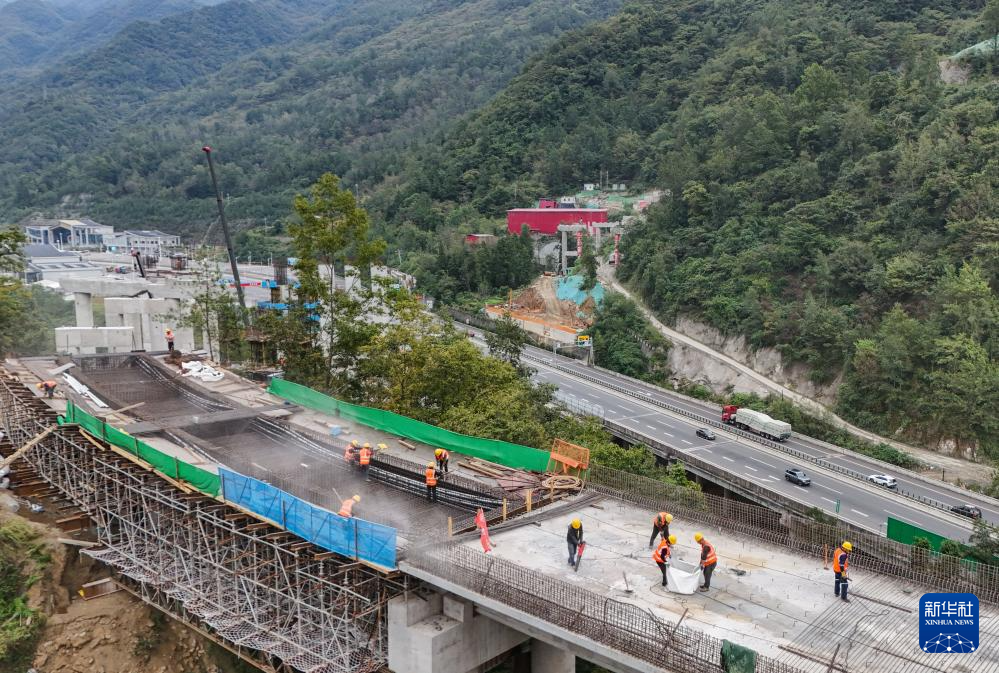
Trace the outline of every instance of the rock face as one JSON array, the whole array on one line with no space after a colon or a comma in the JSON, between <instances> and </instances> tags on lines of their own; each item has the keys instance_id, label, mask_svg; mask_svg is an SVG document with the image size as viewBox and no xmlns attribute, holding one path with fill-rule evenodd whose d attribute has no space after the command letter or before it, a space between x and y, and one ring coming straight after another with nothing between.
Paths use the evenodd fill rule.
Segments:
<instances>
[{"instance_id":1,"label":"rock face","mask_svg":"<svg viewBox=\"0 0 999 673\"><path fill-rule=\"evenodd\" d=\"M834 407L841 376L820 387L809 380L807 367L800 365L788 365L784 363L781 354L774 348L751 349L744 336L727 336L707 324L682 316L677 319L674 329L732 358L774 381L829 407ZM669 365L675 375L705 385L718 394L731 391L752 392L766 396L769 391L760 383L682 343L674 343L669 355Z\"/></svg>"}]
</instances>

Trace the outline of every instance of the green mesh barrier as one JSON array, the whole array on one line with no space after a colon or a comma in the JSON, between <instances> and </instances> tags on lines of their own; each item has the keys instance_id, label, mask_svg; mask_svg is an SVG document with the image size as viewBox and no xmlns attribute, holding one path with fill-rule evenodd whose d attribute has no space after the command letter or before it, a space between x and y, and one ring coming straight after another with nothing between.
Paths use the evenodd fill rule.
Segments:
<instances>
[{"instance_id":1,"label":"green mesh barrier","mask_svg":"<svg viewBox=\"0 0 999 673\"><path fill-rule=\"evenodd\" d=\"M214 497L220 493L221 483L217 475L189 464L154 448L122 430L117 429L88 414L69 402L64 416L65 422L78 424L88 432L129 453L150 464L161 473L171 478L188 483L199 491Z\"/></svg>"},{"instance_id":2,"label":"green mesh barrier","mask_svg":"<svg viewBox=\"0 0 999 673\"><path fill-rule=\"evenodd\" d=\"M288 401L333 415L435 447L439 447L515 468L544 472L549 462L549 453L538 449L501 441L469 436L447 430L387 411L346 403L295 383L275 378L270 382L269 392Z\"/></svg>"},{"instance_id":3,"label":"green mesh barrier","mask_svg":"<svg viewBox=\"0 0 999 673\"><path fill-rule=\"evenodd\" d=\"M945 537L899 520L889 517L887 521L887 530L886 535L888 539L910 545L914 544L916 538L925 538L930 541L931 546L934 551L939 551L941 542L947 539Z\"/></svg>"}]
</instances>

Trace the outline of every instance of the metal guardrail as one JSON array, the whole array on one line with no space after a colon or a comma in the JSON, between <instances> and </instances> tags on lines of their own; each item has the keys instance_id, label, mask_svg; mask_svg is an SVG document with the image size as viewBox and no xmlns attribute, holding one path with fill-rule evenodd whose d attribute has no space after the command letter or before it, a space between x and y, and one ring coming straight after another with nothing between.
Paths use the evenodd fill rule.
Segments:
<instances>
[{"instance_id":1,"label":"metal guardrail","mask_svg":"<svg viewBox=\"0 0 999 673\"><path fill-rule=\"evenodd\" d=\"M942 480L934 480L920 473L901 466L891 465L890 471L924 483L930 486L945 488L959 498L975 498L986 502L999 509L999 498L961 487ZM841 453L847 455L851 458L869 463L874 470L884 470L885 461L806 435L798 434L797 438L814 444L818 448ZM589 377L585 374L531 354L525 354L522 358L544 363L557 368L564 372L614 389L632 396L637 396L637 392L624 388L614 388L611 384L596 377ZM621 381L647 389L655 387L648 383L599 366L593 368L605 375ZM704 401L675 391L664 390L661 394L680 398L692 404L708 404ZM766 440L755 435L747 434L754 441L765 444ZM704 418L709 422L714 419L695 415L691 417ZM731 426L724 425L725 429L732 430ZM783 445L778 445L778 449L786 449Z\"/></svg>"},{"instance_id":2,"label":"metal guardrail","mask_svg":"<svg viewBox=\"0 0 999 673\"><path fill-rule=\"evenodd\" d=\"M551 360L547 360L531 355L522 355L522 359L536 362L609 389L624 393L631 397L710 426L781 452L823 468L866 483L870 483L866 475L815 457L734 427L717 420L708 418L662 401L642 392L629 389L574 370ZM884 490L938 509L951 513L951 506L941 502L902 490ZM669 447L675 451L681 451L675 447Z\"/></svg>"}]
</instances>

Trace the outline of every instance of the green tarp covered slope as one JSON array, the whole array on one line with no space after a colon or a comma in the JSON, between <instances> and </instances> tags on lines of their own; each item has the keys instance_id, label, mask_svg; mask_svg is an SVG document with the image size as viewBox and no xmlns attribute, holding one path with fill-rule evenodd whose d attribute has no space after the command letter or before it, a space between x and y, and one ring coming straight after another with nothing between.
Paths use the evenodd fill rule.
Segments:
<instances>
[{"instance_id":1,"label":"green tarp covered slope","mask_svg":"<svg viewBox=\"0 0 999 673\"><path fill-rule=\"evenodd\" d=\"M220 480L217 475L189 464L154 448L130 435L107 424L85 412L69 402L64 416L65 422L77 424L90 433L152 465L156 470L173 479L187 483L205 494L215 497L220 494Z\"/></svg>"},{"instance_id":2,"label":"green tarp covered slope","mask_svg":"<svg viewBox=\"0 0 999 673\"><path fill-rule=\"evenodd\" d=\"M288 401L332 415L336 415L349 420L422 443L501 464L509 467L544 472L549 462L550 453L534 448L500 441L469 436L447 430L387 411L346 403L298 384L275 378L268 388L269 392Z\"/></svg>"}]
</instances>

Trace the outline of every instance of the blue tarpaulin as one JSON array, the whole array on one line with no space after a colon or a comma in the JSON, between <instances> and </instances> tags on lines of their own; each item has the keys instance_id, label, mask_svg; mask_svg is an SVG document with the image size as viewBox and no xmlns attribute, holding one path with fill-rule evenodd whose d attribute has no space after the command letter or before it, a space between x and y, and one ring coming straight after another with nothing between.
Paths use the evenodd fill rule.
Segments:
<instances>
[{"instance_id":1,"label":"blue tarpaulin","mask_svg":"<svg viewBox=\"0 0 999 673\"><path fill-rule=\"evenodd\" d=\"M224 499L272 521L289 531L325 549L392 570L396 567L397 534L396 529L355 518L345 518L302 500L264 482L220 467L219 471Z\"/></svg>"}]
</instances>

